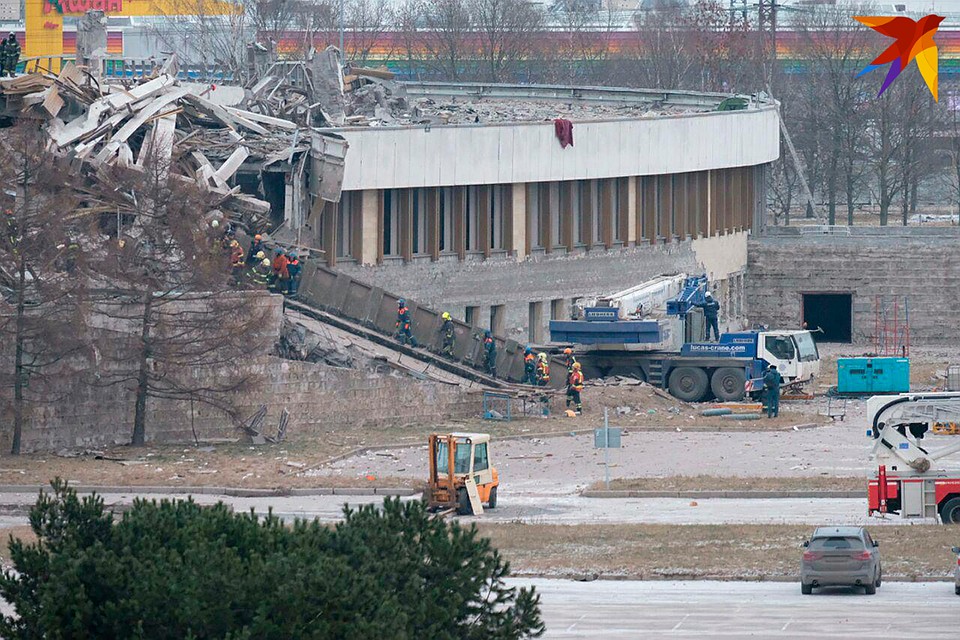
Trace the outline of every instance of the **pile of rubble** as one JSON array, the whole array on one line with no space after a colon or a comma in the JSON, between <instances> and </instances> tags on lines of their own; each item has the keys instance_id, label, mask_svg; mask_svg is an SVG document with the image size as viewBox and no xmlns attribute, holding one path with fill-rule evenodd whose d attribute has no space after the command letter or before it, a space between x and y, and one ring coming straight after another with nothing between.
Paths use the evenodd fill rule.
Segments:
<instances>
[{"instance_id":1,"label":"pile of rubble","mask_svg":"<svg viewBox=\"0 0 960 640\"><path fill-rule=\"evenodd\" d=\"M58 75L35 73L0 81L0 91L6 100L8 112L18 112L22 117L44 119L52 150L81 161L93 177L102 166L118 166L141 172L148 162L169 172L171 179L194 183L217 196L216 209L249 231L261 231L269 221L270 203L228 183L243 164L253 164L263 171L275 163L286 163L302 173L311 146L310 135L293 121L235 107L221 106L208 99L206 91L181 85L176 78L176 61L173 57L151 77L139 78L125 84L100 82L84 68L68 63Z\"/></svg>"}]
</instances>

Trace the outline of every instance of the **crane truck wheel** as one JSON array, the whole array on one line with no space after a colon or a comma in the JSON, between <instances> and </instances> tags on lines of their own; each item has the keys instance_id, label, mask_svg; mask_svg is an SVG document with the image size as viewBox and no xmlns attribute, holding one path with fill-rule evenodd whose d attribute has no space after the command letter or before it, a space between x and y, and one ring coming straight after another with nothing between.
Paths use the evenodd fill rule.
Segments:
<instances>
[{"instance_id":1,"label":"crane truck wheel","mask_svg":"<svg viewBox=\"0 0 960 640\"><path fill-rule=\"evenodd\" d=\"M466 488L459 488L457 491L457 509L456 511L458 515L473 515L472 507Z\"/></svg>"},{"instance_id":2,"label":"crane truck wheel","mask_svg":"<svg viewBox=\"0 0 960 640\"><path fill-rule=\"evenodd\" d=\"M943 506L940 511L941 520L943 524L960 524L960 498L955 497L947 501Z\"/></svg>"},{"instance_id":3,"label":"crane truck wheel","mask_svg":"<svg viewBox=\"0 0 960 640\"><path fill-rule=\"evenodd\" d=\"M678 367L671 372L669 377L668 390L674 397L687 402L699 402L706 394L709 387L708 377L705 371L696 367Z\"/></svg>"},{"instance_id":4,"label":"crane truck wheel","mask_svg":"<svg viewBox=\"0 0 960 640\"><path fill-rule=\"evenodd\" d=\"M741 369L730 367L721 367L714 372L711 379L711 389L718 401L736 401L743 398L746 380L745 371Z\"/></svg>"},{"instance_id":5,"label":"crane truck wheel","mask_svg":"<svg viewBox=\"0 0 960 640\"><path fill-rule=\"evenodd\" d=\"M495 509L497 505L497 491L498 487L496 486L491 488L488 501L487 507L490 509Z\"/></svg>"}]
</instances>

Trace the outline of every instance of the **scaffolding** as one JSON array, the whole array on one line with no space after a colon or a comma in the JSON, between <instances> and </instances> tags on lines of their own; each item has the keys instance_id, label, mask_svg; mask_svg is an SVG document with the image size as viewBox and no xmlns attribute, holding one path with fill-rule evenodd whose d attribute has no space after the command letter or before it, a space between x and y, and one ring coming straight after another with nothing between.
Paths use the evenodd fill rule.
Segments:
<instances>
[{"instance_id":1,"label":"scaffolding","mask_svg":"<svg viewBox=\"0 0 960 640\"><path fill-rule=\"evenodd\" d=\"M910 346L910 336L908 296L885 296L877 295L875 299L875 317L874 352L879 356L908 357Z\"/></svg>"}]
</instances>

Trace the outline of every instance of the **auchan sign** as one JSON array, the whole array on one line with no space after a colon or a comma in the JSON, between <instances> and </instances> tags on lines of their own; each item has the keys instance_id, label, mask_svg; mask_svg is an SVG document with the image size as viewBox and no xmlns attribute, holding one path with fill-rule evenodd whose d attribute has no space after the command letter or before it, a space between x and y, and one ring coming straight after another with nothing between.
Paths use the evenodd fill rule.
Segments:
<instances>
[{"instance_id":1,"label":"auchan sign","mask_svg":"<svg viewBox=\"0 0 960 640\"><path fill-rule=\"evenodd\" d=\"M46 0L43 5L43 13L48 14L52 12L63 14L83 14L87 11L94 10L104 11L106 13L122 11L123 7L122 0Z\"/></svg>"}]
</instances>

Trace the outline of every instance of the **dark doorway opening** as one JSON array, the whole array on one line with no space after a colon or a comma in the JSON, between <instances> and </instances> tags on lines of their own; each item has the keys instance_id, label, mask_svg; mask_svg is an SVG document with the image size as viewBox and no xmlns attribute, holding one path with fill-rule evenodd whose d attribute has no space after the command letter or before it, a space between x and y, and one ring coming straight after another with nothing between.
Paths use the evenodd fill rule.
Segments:
<instances>
[{"instance_id":1,"label":"dark doorway opening","mask_svg":"<svg viewBox=\"0 0 960 640\"><path fill-rule=\"evenodd\" d=\"M809 330L814 332L814 339L819 342L850 343L852 339L852 294L802 294L802 301L803 321Z\"/></svg>"}]
</instances>

